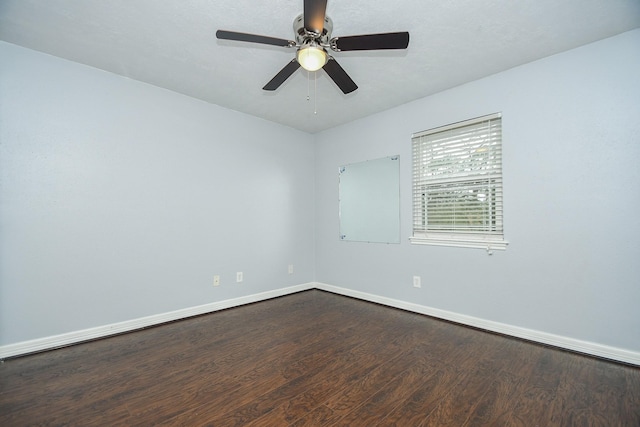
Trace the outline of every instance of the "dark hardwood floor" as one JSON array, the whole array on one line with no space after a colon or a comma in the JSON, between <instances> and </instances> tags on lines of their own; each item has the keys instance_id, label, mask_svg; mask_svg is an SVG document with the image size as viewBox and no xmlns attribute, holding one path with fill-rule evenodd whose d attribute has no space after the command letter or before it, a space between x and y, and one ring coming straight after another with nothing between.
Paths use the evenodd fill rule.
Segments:
<instances>
[{"instance_id":1,"label":"dark hardwood floor","mask_svg":"<svg viewBox=\"0 0 640 427\"><path fill-rule=\"evenodd\" d=\"M324 292L313 290L58 350L7 360L0 367L0 426L47 425L113 425L322 426L640 426L640 369L550 348Z\"/></svg>"}]
</instances>

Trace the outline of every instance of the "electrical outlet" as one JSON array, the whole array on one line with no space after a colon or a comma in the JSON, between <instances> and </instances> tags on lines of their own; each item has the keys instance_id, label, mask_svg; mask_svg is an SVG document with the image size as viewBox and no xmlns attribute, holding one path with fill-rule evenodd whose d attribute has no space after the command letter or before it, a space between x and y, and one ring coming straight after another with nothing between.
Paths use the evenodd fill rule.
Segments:
<instances>
[{"instance_id":1,"label":"electrical outlet","mask_svg":"<svg viewBox=\"0 0 640 427\"><path fill-rule=\"evenodd\" d=\"M294 270L294 268L293 264L290 264L288 267L288 274L293 274Z\"/></svg>"},{"instance_id":2,"label":"electrical outlet","mask_svg":"<svg viewBox=\"0 0 640 427\"><path fill-rule=\"evenodd\" d=\"M417 288L421 288L421 277L419 276L413 276L413 287Z\"/></svg>"},{"instance_id":3,"label":"electrical outlet","mask_svg":"<svg viewBox=\"0 0 640 427\"><path fill-rule=\"evenodd\" d=\"M237 272L236 275L236 281L237 283L241 283L243 280L243 273L241 272Z\"/></svg>"},{"instance_id":4,"label":"electrical outlet","mask_svg":"<svg viewBox=\"0 0 640 427\"><path fill-rule=\"evenodd\" d=\"M213 281L213 286L220 286L220 277L219 275L215 275Z\"/></svg>"}]
</instances>

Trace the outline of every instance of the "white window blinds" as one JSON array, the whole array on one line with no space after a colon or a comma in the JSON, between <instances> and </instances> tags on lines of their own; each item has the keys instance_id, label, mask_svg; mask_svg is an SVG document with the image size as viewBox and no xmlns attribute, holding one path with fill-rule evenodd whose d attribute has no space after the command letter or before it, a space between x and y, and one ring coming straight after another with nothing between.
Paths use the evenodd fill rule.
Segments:
<instances>
[{"instance_id":1,"label":"white window blinds","mask_svg":"<svg viewBox=\"0 0 640 427\"><path fill-rule=\"evenodd\" d=\"M502 146L501 114L497 113L490 115L414 134L412 138L413 162L413 243L419 243L504 249L506 243L503 239Z\"/></svg>"}]
</instances>

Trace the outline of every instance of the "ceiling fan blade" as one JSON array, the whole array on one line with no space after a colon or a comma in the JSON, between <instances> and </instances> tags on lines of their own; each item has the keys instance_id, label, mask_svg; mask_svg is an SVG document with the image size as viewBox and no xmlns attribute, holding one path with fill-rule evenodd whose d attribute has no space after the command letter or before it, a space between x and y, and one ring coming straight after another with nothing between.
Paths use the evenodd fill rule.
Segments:
<instances>
[{"instance_id":1,"label":"ceiling fan blade","mask_svg":"<svg viewBox=\"0 0 640 427\"><path fill-rule=\"evenodd\" d=\"M263 90L272 91L276 90L279 86L287 80L300 66L300 65L295 58L290 62L267 83L263 88Z\"/></svg>"},{"instance_id":2,"label":"ceiling fan blade","mask_svg":"<svg viewBox=\"0 0 640 427\"><path fill-rule=\"evenodd\" d=\"M304 18L304 28L308 31L319 35L323 32L327 1L328 0L304 0L304 10L303 14Z\"/></svg>"},{"instance_id":3,"label":"ceiling fan blade","mask_svg":"<svg viewBox=\"0 0 640 427\"><path fill-rule=\"evenodd\" d=\"M331 39L330 44L332 49L336 51L376 50L389 49L407 49L409 41L409 32L394 32L392 33L386 33L338 37Z\"/></svg>"},{"instance_id":4,"label":"ceiling fan blade","mask_svg":"<svg viewBox=\"0 0 640 427\"><path fill-rule=\"evenodd\" d=\"M355 91L358 87L333 57L329 57L329 59L323 68L329 76L343 92L345 94Z\"/></svg>"},{"instance_id":5,"label":"ceiling fan blade","mask_svg":"<svg viewBox=\"0 0 640 427\"><path fill-rule=\"evenodd\" d=\"M297 44L293 41L271 37L231 31L219 30L216 33L216 38L221 39L264 44L279 46L284 47L292 47Z\"/></svg>"}]
</instances>

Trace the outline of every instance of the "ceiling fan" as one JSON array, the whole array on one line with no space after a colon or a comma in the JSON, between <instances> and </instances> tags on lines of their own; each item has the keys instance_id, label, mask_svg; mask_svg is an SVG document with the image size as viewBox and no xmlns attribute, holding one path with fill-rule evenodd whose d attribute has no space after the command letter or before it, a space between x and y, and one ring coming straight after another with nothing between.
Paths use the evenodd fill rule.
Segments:
<instances>
[{"instance_id":1,"label":"ceiling fan","mask_svg":"<svg viewBox=\"0 0 640 427\"><path fill-rule=\"evenodd\" d=\"M333 57L327 53L327 47L336 52L347 51L393 49L406 49L409 42L409 32L399 32L359 35L340 37L331 37L333 26L332 20L326 15L327 0L304 0L304 6L303 13L294 20L293 27L296 41L258 35L222 30L216 31L216 38L222 39L265 44L297 49L296 57L292 60L267 83L262 89L269 91L274 91L282 84L297 70L301 67L309 71L318 71L321 67L345 94L350 93L359 88Z\"/></svg>"}]
</instances>

